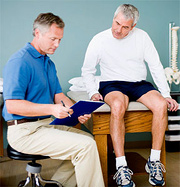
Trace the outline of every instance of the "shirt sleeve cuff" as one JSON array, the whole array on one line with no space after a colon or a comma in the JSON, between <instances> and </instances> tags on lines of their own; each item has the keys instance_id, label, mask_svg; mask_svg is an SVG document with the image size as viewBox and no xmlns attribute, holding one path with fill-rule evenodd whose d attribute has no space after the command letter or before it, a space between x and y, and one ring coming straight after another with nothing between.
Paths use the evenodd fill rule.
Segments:
<instances>
[{"instance_id":1,"label":"shirt sleeve cuff","mask_svg":"<svg viewBox=\"0 0 180 187\"><path fill-rule=\"evenodd\" d=\"M97 90L93 90L95 91L92 91L88 93L89 97L90 100L91 98L94 94L99 93Z\"/></svg>"},{"instance_id":2,"label":"shirt sleeve cuff","mask_svg":"<svg viewBox=\"0 0 180 187\"><path fill-rule=\"evenodd\" d=\"M171 98L169 91L168 93L161 93L164 98Z\"/></svg>"}]
</instances>

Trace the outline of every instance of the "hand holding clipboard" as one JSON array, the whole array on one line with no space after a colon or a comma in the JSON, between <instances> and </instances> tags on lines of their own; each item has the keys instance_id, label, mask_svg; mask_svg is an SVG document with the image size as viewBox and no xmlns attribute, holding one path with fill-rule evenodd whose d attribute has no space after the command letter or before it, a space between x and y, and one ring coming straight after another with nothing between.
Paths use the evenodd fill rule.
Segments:
<instances>
[{"instance_id":1,"label":"hand holding clipboard","mask_svg":"<svg viewBox=\"0 0 180 187\"><path fill-rule=\"evenodd\" d=\"M74 104L74 105L70 107L74 111L72 115L62 119L57 118L49 124L52 125L61 125L74 126L78 124L79 123L78 118L80 116L86 114L90 114L98 108L104 104L104 102L94 101L78 101L78 102Z\"/></svg>"}]
</instances>

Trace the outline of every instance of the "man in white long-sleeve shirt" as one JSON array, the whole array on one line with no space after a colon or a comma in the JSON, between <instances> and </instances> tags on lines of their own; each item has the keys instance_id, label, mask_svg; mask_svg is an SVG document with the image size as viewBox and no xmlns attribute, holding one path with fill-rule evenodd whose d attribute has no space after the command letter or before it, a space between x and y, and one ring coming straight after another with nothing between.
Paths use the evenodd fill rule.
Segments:
<instances>
[{"instance_id":1,"label":"man in white long-sleeve shirt","mask_svg":"<svg viewBox=\"0 0 180 187\"><path fill-rule=\"evenodd\" d=\"M161 149L167 123L167 107L171 111L175 111L178 109L178 105L175 100L171 99L169 86L168 86L162 65L157 52L152 41L146 32L135 27L139 17L139 13L136 7L128 4L124 4L117 8L113 19L112 28L104 31L94 36L89 45L85 57L84 64L82 68L82 74L85 85L90 98L93 100L103 100L111 107L110 132L116 157L116 166L117 172L114 177L116 180L118 186L127 187L134 187L135 185L131 178L132 172L128 167L125 156L124 149L125 130L124 117L125 112L128 106L129 101L137 101L142 103L148 107L153 112L152 135L152 147L150 156L145 167L147 172L149 173L149 182L153 185L158 185L162 186L165 184L162 172L163 168L160 158ZM145 62L147 63L154 81L157 86L159 91L154 88L152 84L146 81L147 72ZM99 91L96 87L95 81L96 65L100 64L101 80L99 87Z\"/></svg>"}]
</instances>

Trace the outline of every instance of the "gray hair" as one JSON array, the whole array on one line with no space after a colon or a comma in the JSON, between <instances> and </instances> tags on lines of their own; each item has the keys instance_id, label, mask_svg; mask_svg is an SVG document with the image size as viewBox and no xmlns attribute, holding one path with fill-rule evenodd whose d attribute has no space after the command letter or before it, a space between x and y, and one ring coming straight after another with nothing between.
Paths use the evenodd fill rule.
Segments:
<instances>
[{"instance_id":1,"label":"gray hair","mask_svg":"<svg viewBox=\"0 0 180 187\"><path fill-rule=\"evenodd\" d=\"M134 21L133 20L133 25L136 24L139 18L139 13L138 9L134 6L129 4L122 4L124 5L120 5L116 10L114 14L114 18L121 12L127 20L129 19L133 19Z\"/></svg>"},{"instance_id":2,"label":"gray hair","mask_svg":"<svg viewBox=\"0 0 180 187\"><path fill-rule=\"evenodd\" d=\"M48 30L51 25L55 23L58 26L56 27L63 28L64 28L65 24L62 19L58 16L57 16L52 13L43 13L39 14L37 18L34 20L33 27L33 36L35 36L35 29L37 29L37 28L42 32L44 32Z\"/></svg>"}]
</instances>

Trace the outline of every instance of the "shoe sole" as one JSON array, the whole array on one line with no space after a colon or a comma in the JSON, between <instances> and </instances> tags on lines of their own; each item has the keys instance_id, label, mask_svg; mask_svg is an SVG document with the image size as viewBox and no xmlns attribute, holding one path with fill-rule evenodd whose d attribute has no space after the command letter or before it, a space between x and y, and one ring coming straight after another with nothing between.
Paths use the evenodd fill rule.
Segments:
<instances>
[{"instance_id":1,"label":"shoe sole","mask_svg":"<svg viewBox=\"0 0 180 187\"><path fill-rule=\"evenodd\" d=\"M145 168L146 172L149 174L150 174L150 170L147 164L146 163ZM158 186L157 184L153 183L150 179L149 177L149 182L151 185ZM164 183L160 186L164 186L165 185L165 181Z\"/></svg>"},{"instance_id":2,"label":"shoe sole","mask_svg":"<svg viewBox=\"0 0 180 187\"><path fill-rule=\"evenodd\" d=\"M150 170L147 164L146 163L145 168L146 172L149 173L150 173Z\"/></svg>"},{"instance_id":3,"label":"shoe sole","mask_svg":"<svg viewBox=\"0 0 180 187\"><path fill-rule=\"evenodd\" d=\"M133 187L135 187L135 183L133 181ZM117 187L121 187L123 186L119 186Z\"/></svg>"}]
</instances>

